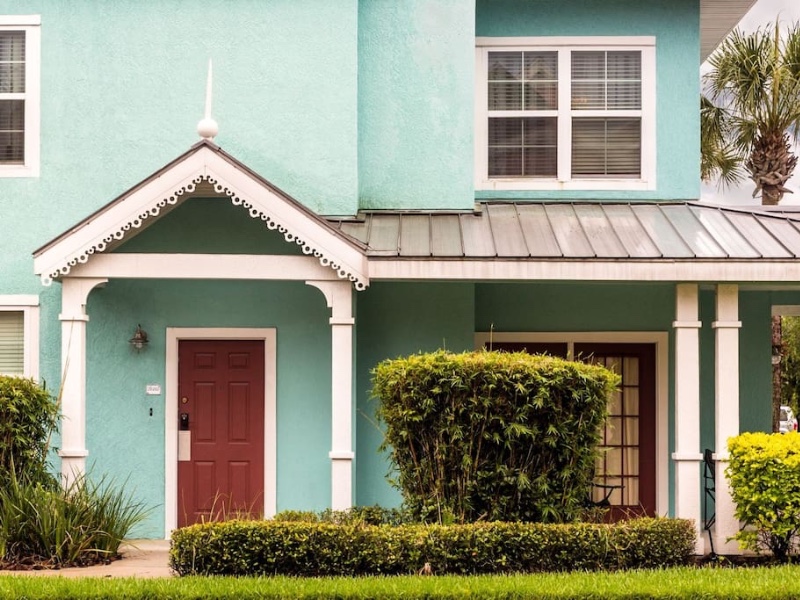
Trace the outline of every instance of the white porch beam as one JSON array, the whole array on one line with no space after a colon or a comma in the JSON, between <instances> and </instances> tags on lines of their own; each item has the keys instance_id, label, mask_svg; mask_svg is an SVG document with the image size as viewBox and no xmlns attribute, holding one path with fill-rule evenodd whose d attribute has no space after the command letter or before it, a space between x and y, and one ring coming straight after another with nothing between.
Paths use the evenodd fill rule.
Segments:
<instances>
[{"instance_id":1,"label":"white porch beam","mask_svg":"<svg viewBox=\"0 0 800 600\"><path fill-rule=\"evenodd\" d=\"M64 485L68 486L78 477L85 473L86 457L88 453L85 442L86 424L86 327L89 318L85 311L88 296L92 289L107 282L104 278L84 279L65 278L62 283L62 310L59 318L62 324L61 437L61 449L59 453L62 460L61 472Z\"/></svg>"},{"instance_id":2,"label":"white porch beam","mask_svg":"<svg viewBox=\"0 0 800 600\"><path fill-rule=\"evenodd\" d=\"M730 284L716 286L716 320L711 324L715 331L715 500L716 519L713 534L715 552L719 554L738 554L740 550L736 541L727 541L737 533L739 526L738 520L734 517L735 505L731 497L729 482L725 475L729 457L727 450L727 439L739 434L739 329L742 323L738 319L738 286Z\"/></svg>"},{"instance_id":3,"label":"white porch beam","mask_svg":"<svg viewBox=\"0 0 800 600\"><path fill-rule=\"evenodd\" d=\"M328 267L322 266L317 258L310 256L206 254L160 254L117 253L94 255L88 263L76 265L70 273L70 277L136 278L159 279L224 279L247 280L340 280L336 273Z\"/></svg>"},{"instance_id":4,"label":"white porch beam","mask_svg":"<svg viewBox=\"0 0 800 600\"><path fill-rule=\"evenodd\" d=\"M355 321L352 309L352 285L345 281L306 281L308 285L318 288L325 295L327 306L331 309L332 357L331 368L332 386L332 448L329 454L331 465L332 510L344 510L353 506L353 462L355 454L353 449L352 426L354 408L352 384L353 362L353 330Z\"/></svg>"},{"instance_id":5,"label":"white porch beam","mask_svg":"<svg viewBox=\"0 0 800 600\"><path fill-rule=\"evenodd\" d=\"M603 281L724 282L783 282L800 281L800 262L795 260L764 261L760 260L654 260L628 259L598 260L585 259L575 260L508 259L492 257L483 259L432 260L394 259L369 257L369 281L380 280L498 280Z\"/></svg>"},{"instance_id":6,"label":"white porch beam","mask_svg":"<svg viewBox=\"0 0 800 600\"><path fill-rule=\"evenodd\" d=\"M699 330L701 326L698 314L698 285L684 283L676 285L676 319L673 325L675 332L675 450L672 456L675 466L675 517L693 520L697 537L696 552L703 553L704 541L701 535L701 509L700 466L702 455L700 451L700 375Z\"/></svg>"}]
</instances>

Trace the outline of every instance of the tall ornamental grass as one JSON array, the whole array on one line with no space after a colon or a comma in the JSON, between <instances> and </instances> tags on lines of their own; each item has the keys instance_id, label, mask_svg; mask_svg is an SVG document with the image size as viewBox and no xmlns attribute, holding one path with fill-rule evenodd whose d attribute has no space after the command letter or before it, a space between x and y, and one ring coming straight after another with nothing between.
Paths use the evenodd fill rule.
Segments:
<instances>
[{"instance_id":1,"label":"tall ornamental grass","mask_svg":"<svg viewBox=\"0 0 800 600\"><path fill-rule=\"evenodd\" d=\"M121 543L133 526L140 522L147 514L142 504L137 503L120 487L115 486L102 479L94 483L82 475L66 488L23 479L13 479L0 490L0 560L8 565L42 564L51 566L82 565L97 563L116 557Z\"/></svg>"}]
</instances>

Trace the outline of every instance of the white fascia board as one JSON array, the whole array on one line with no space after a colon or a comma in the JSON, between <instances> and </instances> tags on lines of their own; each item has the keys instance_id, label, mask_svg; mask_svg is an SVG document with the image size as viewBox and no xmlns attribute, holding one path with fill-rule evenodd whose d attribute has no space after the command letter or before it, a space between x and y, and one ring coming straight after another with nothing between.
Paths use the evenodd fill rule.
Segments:
<instances>
[{"instance_id":1,"label":"white fascia board","mask_svg":"<svg viewBox=\"0 0 800 600\"><path fill-rule=\"evenodd\" d=\"M778 282L800 281L800 261L668 261L584 260L562 261L490 260L452 260L448 261L414 260L374 260L370 262L370 280L426 280L501 281L547 280L556 281L650 281L719 282L723 281Z\"/></svg>"},{"instance_id":2,"label":"white fascia board","mask_svg":"<svg viewBox=\"0 0 800 600\"><path fill-rule=\"evenodd\" d=\"M162 254L115 253L94 256L91 261L73 268L68 277L86 278L171 279L253 280L339 280L337 273L321 264L316 258L309 256L211 254Z\"/></svg>"},{"instance_id":3,"label":"white fascia board","mask_svg":"<svg viewBox=\"0 0 800 600\"><path fill-rule=\"evenodd\" d=\"M176 204L183 194L192 190L202 172L202 161L198 154L192 154L157 178L137 189L122 200L96 215L94 219L68 234L34 258L34 273L45 279L59 273L65 275L77 264L86 263L90 256L103 251L108 243L123 239L131 228L139 228L144 220L158 216L162 208L168 204Z\"/></svg>"}]
</instances>

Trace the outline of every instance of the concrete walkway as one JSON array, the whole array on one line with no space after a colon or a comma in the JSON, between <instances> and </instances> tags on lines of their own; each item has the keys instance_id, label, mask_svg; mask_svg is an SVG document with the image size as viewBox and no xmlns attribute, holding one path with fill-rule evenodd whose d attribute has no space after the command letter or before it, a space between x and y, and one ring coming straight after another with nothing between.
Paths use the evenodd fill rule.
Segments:
<instances>
[{"instance_id":1,"label":"concrete walkway","mask_svg":"<svg viewBox=\"0 0 800 600\"><path fill-rule=\"evenodd\" d=\"M106 565L100 565L88 567L67 568L55 570L49 569L25 571L6 571L0 570L0 575L45 576L58 576L71 578L82 577L114 578L123 577L153 578L174 576L168 564L169 541L163 540L132 540L123 544L120 551L123 558Z\"/></svg>"}]
</instances>

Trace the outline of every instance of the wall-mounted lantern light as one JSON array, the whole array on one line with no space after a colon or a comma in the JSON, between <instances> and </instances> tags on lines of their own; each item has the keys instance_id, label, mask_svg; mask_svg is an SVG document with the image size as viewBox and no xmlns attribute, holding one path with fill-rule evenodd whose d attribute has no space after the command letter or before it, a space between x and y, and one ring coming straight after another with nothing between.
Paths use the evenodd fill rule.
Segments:
<instances>
[{"instance_id":1,"label":"wall-mounted lantern light","mask_svg":"<svg viewBox=\"0 0 800 600\"><path fill-rule=\"evenodd\" d=\"M142 326L138 324L132 338L128 341L138 354L138 352L145 348L149 341L147 334L141 327Z\"/></svg>"}]
</instances>

